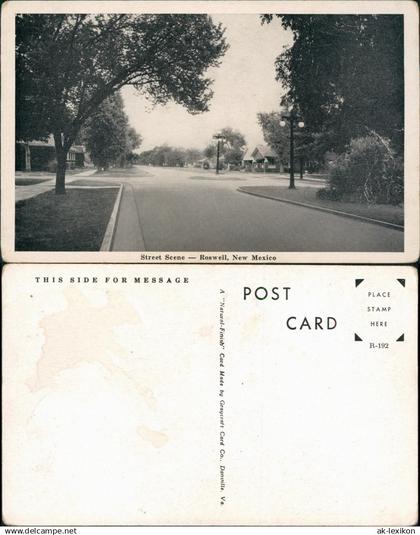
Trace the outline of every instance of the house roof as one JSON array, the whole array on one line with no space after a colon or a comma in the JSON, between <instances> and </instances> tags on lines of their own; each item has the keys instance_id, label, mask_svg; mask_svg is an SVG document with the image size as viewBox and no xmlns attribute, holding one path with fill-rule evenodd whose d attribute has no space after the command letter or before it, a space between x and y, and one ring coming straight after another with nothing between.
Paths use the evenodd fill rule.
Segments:
<instances>
[{"instance_id":1,"label":"house roof","mask_svg":"<svg viewBox=\"0 0 420 535\"><path fill-rule=\"evenodd\" d=\"M33 140L28 142L29 147L48 147L55 148L54 138L51 134L46 141L37 140ZM71 146L70 151L77 153L85 153L85 146L83 145L73 145ZM22 141L18 141L18 143L25 143Z\"/></svg>"},{"instance_id":2,"label":"house roof","mask_svg":"<svg viewBox=\"0 0 420 535\"><path fill-rule=\"evenodd\" d=\"M28 144L31 148L31 146L36 146L55 147L54 142L52 137L49 137L47 141L33 140L28 142Z\"/></svg>"},{"instance_id":3,"label":"house roof","mask_svg":"<svg viewBox=\"0 0 420 535\"><path fill-rule=\"evenodd\" d=\"M252 148L248 148L242 159L244 161L255 161L255 159L268 158L278 158L278 156L271 148L266 145L259 144Z\"/></svg>"},{"instance_id":4,"label":"house roof","mask_svg":"<svg viewBox=\"0 0 420 535\"><path fill-rule=\"evenodd\" d=\"M278 156L271 148L265 145L260 144L256 146L253 152L254 154L257 150L261 155L262 157L267 158L265 157L277 158Z\"/></svg>"},{"instance_id":5,"label":"house roof","mask_svg":"<svg viewBox=\"0 0 420 535\"><path fill-rule=\"evenodd\" d=\"M242 158L243 161L252 161L253 159L253 158L252 154L254 150L249 148L250 149L247 149L243 157Z\"/></svg>"}]
</instances>

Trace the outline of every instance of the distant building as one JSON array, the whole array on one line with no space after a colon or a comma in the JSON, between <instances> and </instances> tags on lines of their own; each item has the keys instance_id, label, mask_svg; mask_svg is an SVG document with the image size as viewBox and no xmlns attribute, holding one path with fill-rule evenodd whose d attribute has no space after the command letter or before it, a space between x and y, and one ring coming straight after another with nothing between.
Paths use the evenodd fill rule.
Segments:
<instances>
[{"instance_id":1,"label":"distant building","mask_svg":"<svg viewBox=\"0 0 420 535\"><path fill-rule=\"evenodd\" d=\"M198 160L194 163L194 167L198 167L204 169L209 169L210 167L210 163L208 159L206 158Z\"/></svg>"},{"instance_id":2,"label":"distant building","mask_svg":"<svg viewBox=\"0 0 420 535\"><path fill-rule=\"evenodd\" d=\"M251 170L252 164L254 163L254 159L252 155L252 154L255 149L254 149L248 148L242 158L242 166L247 170Z\"/></svg>"},{"instance_id":3,"label":"distant building","mask_svg":"<svg viewBox=\"0 0 420 535\"><path fill-rule=\"evenodd\" d=\"M52 135L50 135L47 141L41 141L37 140L26 142L20 141L16 143L15 154L15 169L22 171L55 171L56 167L55 147ZM73 145L68 152L66 165L68 169L81 168L85 166L85 147L82 145Z\"/></svg>"},{"instance_id":4,"label":"distant building","mask_svg":"<svg viewBox=\"0 0 420 535\"><path fill-rule=\"evenodd\" d=\"M255 148L248 149L244 155L242 161L242 165L246 170L251 171L276 172L283 172L283 166L277 154L269 147L265 145L256 145Z\"/></svg>"}]
</instances>

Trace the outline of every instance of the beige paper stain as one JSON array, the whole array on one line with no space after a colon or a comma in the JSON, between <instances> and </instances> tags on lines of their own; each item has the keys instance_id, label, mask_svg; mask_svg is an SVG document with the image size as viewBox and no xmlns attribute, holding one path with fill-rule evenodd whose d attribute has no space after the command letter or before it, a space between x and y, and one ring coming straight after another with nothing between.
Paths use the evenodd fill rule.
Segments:
<instances>
[{"instance_id":1,"label":"beige paper stain","mask_svg":"<svg viewBox=\"0 0 420 535\"><path fill-rule=\"evenodd\" d=\"M139 392L150 408L155 408L156 402L152 389L142 384L125 370L125 365L132 361L136 357L133 352L123 347L117 340L115 329L119 326L130 324L141 328L142 322L137 312L119 292L107 292L107 303L101 306L93 305L82 292L72 289L66 289L63 293L67 302L66 309L44 317L39 324L44 334L45 339L34 375L28 379L27 385L33 393L50 386L54 385L61 373L85 363L93 363L102 365L111 375L117 372L123 375L135 388ZM114 358L118 354L118 361Z\"/></svg>"},{"instance_id":2,"label":"beige paper stain","mask_svg":"<svg viewBox=\"0 0 420 535\"><path fill-rule=\"evenodd\" d=\"M165 433L153 430L143 425L137 427L137 431L141 438L150 443L156 448L160 448L165 446L169 439L169 438Z\"/></svg>"}]
</instances>

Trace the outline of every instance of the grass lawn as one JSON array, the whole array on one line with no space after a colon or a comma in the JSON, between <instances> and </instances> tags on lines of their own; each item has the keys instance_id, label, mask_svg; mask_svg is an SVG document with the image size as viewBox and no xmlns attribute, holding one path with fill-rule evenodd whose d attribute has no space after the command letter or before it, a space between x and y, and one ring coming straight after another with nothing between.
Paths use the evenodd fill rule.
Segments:
<instances>
[{"instance_id":1,"label":"grass lawn","mask_svg":"<svg viewBox=\"0 0 420 535\"><path fill-rule=\"evenodd\" d=\"M48 178L16 178L15 183L16 186L23 186L34 185L42 183L47 181L51 179Z\"/></svg>"},{"instance_id":2,"label":"grass lawn","mask_svg":"<svg viewBox=\"0 0 420 535\"><path fill-rule=\"evenodd\" d=\"M32 198L16 203L15 222L15 247L17 251L99 251L118 192L117 188L111 189L68 189L66 195L56 195L52 190Z\"/></svg>"},{"instance_id":3,"label":"grass lawn","mask_svg":"<svg viewBox=\"0 0 420 535\"><path fill-rule=\"evenodd\" d=\"M75 186L99 186L114 187L118 187L120 186L120 182L116 181L108 181L92 179L78 179L74 181L68 184L68 185L72 187Z\"/></svg>"},{"instance_id":4,"label":"grass lawn","mask_svg":"<svg viewBox=\"0 0 420 535\"><path fill-rule=\"evenodd\" d=\"M133 167L121 168L111 168L105 171L98 171L94 174L95 178L96 176L113 178L116 177L120 178L121 177L126 178L130 176L142 177L151 176L151 174L141 169L137 166L131 166Z\"/></svg>"},{"instance_id":5,"label":"grass lawn","mask_svg":"<svg viewBox=\"0 0 420 535\"><path fill-rule=\"evenodd\" d=\"M340 211L391 223L404 226L404 210L403 206L382 205L371 205L359 203L324 200L318 199L316 195L318 188L298 186L295 190L290 190L286 187L278 186L257 186L241 187L241 189L250 193L265 195L271 198L289 200Z\"/></svg>"}]
</instances>

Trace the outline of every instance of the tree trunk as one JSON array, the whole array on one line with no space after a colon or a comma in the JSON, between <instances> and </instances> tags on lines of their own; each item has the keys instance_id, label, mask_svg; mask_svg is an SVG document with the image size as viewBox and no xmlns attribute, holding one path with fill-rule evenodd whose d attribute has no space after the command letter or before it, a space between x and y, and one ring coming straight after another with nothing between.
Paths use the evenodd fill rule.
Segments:
<instances>
[{"instance_id":1,"label":"tree trunk","mask_svg":"<svg viewBox=\"0 0 420 535\"><path fill-rule=\"evenodd\" d=\"M54 133L54 138L56 154L57 165L56 174L56 178L55 193L58 195L62 195L66 193L65 188L65 181L66 165L68 149L64 146L61 133Z\"/></svg>"},{"instance_id":2,"label":"tree trunk","mask_svg":"<svg viewBox=\"0 0 420 535\"><path fill-rule=\"evenodd\" d=\"M24 145L25 163L25 171L31 171L31 157L29 144L27 141Z\"/></svg>"},{"instance_id":3,"label":"tree trunk","mask_svg":"<svg viewBox=\"0 0 420 535\"><path fill-rule=\"evenodd\" d=\"M59 195L66 193L65 188L65 180L66 164L67 154L63 149L56 154L57 159L56 182L55 189L55 193Z\"/></svg>"}]
</instances>

